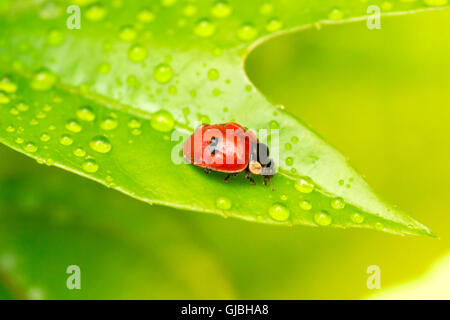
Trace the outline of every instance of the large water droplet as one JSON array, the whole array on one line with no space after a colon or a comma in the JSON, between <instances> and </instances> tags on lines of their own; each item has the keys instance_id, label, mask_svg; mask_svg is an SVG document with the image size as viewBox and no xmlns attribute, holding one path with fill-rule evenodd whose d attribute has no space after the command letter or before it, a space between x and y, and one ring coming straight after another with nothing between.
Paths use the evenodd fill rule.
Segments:
<instances>
[{"instance_id":1,"label":"large water droplet","mask_svg":"<svg viewBox=\"0 0 450 320\"><path fill-rule=\"evenodd\" d=\"M329 13L328 18L328 19L333 20L341 20L343 18L343 14L341 10L339 9L334 9Z\"/></svg>"},{"instance_id":2,"label":"large water droplet","mask_svg":"<svg viewBox=\"0 0 450 320\"><path fill-rule=\"evenodd\" d=\"M336 210L339 210L344 208L345 207L345 203L343 199L341 198L336 198L331 201L331 207Z\"/></svg>"},{"instance_id":3,"label":"large water droplet","mask_svg":"<svg viewBox=\"0 0 450 320\"><path fill-rule=\"evenodd\" d=\"M56 81L56 77L54 74L47 70L41 70L34 74L34 75L31 81L31 87L36 91L46 91L51 89L55 83Z\"/></svg>"},{"instance_id":4,"label":"large water droplet","mask_svg":"<svg viewBox=\"0 0 450 320\"><path fill-rule=\"evenodd\" d=\"M301 178L302 179L297 180L295 184L294 185L296 189L302 193L307 193L305 194L311 193L314 189L314 184L310 182L305 179Z\"/></svg>"},{"instance_id":5,"label":"large water droplet","mask_svg":"<svg viewBox=\"0 0 450 320\"><path fill-rule=\"evenodd\" d=\"M103 20L107 13L107 11L102 5L98 4L94 4L90 6L89 6L85 12L84 15L86 18L87 19L91 21L99 21Z\"/></svg>"},{"instance_id":6,"label":"large water droplet","mask_svg":"<svg viewBox=\"0 0 450 320\"><path fill-rule=\"evenodd\" d=\"M227 2L223 1L219 1L215 3L211 10L211 14L215 17L219 18L223 18L227 17L231 14L232 10L232 8Z\"/></svg>"},{"instance_id":7,"label":"large water droplet","mask_svg":"<svg viewBox=\"0 0 450 320\"><path fill-rule=\"evenodd\" d=\"M68 121L65 126L66 129L72 132L77 133L82 131L82 126L76 120L72 119Z\"/></svg>"},{"instance_id":8,"label":"large water droplet","mask_svg":"<svg viewBox=\"0 0 450 320\"><path fill-rule=\"evenodd\" d=\"M327 226L331 224L332 220L331 216L325 211L320 211L322 212L317 212L314 216L314 220L318 225L323 226Z\"/></svg>"},{"instance_id":9,"label":"large water droplet","mask_svg":"<svg viewBox=\"0 0 450 320\"><path fill-rule=\"evenodd\" d=\"M357 213L353 213L351 216L352 223L353 222L357 224L361 224L364 220L364 218L361 214Z\"/></svg>"},{"instance_id":10,"label":"large water droplet","mask_svg":"<svg viewBox=\"0 0 450 320\"><path fill-rule=\"evenodd\" d=\"M0 90L1 90L8 93L13 93L17 91L18 85L14 82L8 77L4 77L0 79Z\"/></svg>"},{"instance_id":11,"label":"large water droplet","mask_svg":"<svg viewBox=\"0 0 450 320\"><path fill-rule=\"evenodd\" d=\"M93 159L87 159L87 160L83 162L82 166L83 170L89 173L94 173L98 171L99 167L95 160Z\"/></svg>"},{"instance_id":12,"label":"large water droplet","mask_svg":"<svg viewBox=\"0 0 450 320\"><path fill-rule=\"evenodd\" d=\"M118 121L111 117L107 117L109 118L105 118L101 123L101 125L100 125L103 130L109 131L114 130L118 125Z\"/></svg>"},{"instance_id":13,"label":"large water droplet","mask_svg":"<svg viewBox=\"0 0 450 320\"><path fill-rule=\"evenodd\" d=\"M28 142L24 147L24 149L26 152L33 153L37 151L38 149L38 148L34 143L30 142Z\"/></svg>"},{"instance_id":14,"label":"large water droplet","mask_svg":"<svg viewBox=\"0 0 450 320\"><path fill-rule=\"evenodd\" d=\"M249 41L253 39L257 36L258 32L254 26L250 24L244 24L238 31L238 36L241 40L245 41Z\"/></svg>"},{"instance_id":15,"label":"large water droplet","mask_svg":"<svg viewBox=\"0 0 450 320\"><path fill-rule=\"evenodd\" d=\"M100 153L108 153L112 148L112 146L110 142L106 137L102 136L96 136L90 141L89 145L91 148L93 150Z\"/></svg>"},{"instance_id":16,"label":"large water droplet","mask_svg":"<svg viewBox=\"0 0 450 320\"><path fill-rule=\"evenodd\" d=\"M199 20L194 28L194 34L200 37L204 37L204 38L212 36L214 33L216 28L214 24L210 21L207 19L202 19L200 20Z\"/></svg>"},{"instance_id":17,"label":"large water droplet","mask_svg":"<svg viewBox=\"0 0 450 320\"><path fill-rule=\"evenodd\" d=\"M120 28L119 35L120 40L127 42L131 42L136 38L137 34L136 30L131 25L127 25Z\"/></svg>"},{"instance_id":18,"label":"large water droplet","mask_svg":"<svg viewBox=\"0 0 450 320\"><path fill-rule=\"evenodd\" d=\"M284 206L280 204L275 204L269 208L269 214L274 220L282 222L288 220L290 213L289 209L288 209Z\"/></svg>"},{"instance_id":19,"label":"large water droplet","mask_svg":"<svg viewBox=\"0 0 450 320\"><path fill-rule=\"evenodd\" d=\"M130 61L137 63L139 63L143 61L147 58L148 54L148 51L146 47L136 44L130 47L128 51L128 57Z\"/></svg>"},{"instance_id":20,"label":"large water droplet","mask_svg":"<svg viewBox=\"0 0 450 320\"><path fill-rule=\"evenodd\" d=\"M88 106L84 106L80 108L76 111L77 118L78 117L80 120L85 121L91 122L95 119L95 115L92 108Z\"/></svg>"},{"instance_id":21,"label":"large water droplet","mask_svg":"<svg viewBox=\"0 0 450 320\"><path fill-rule=\"evenodd\" d=\"M299 202L299 207L304 210L307 211L311 210L312 209L312 205L309 201L305 200L303 200Z\"/></svg>"},{"instance_id":22,"label":"large water droplet","mask_svg":"<svg viewBox=\"0 0 450 320\"><path fill-rule=\"evenodd\" d=\"M161 63L154 68L153 75L156 81L157 81L162 84L167 83L171 80L174 74L174 72L171 66L165 63Z\"/></svg>"},{"instance_id":23,"label":"large water droplet","mask_svg":"<svg viewBox=\"0 0 450 320\"><path fill-rule=\"evenodd\" d=\"M151 125L154 129L158 131L165 132L171 131L174 127L175 123L174 119L171 113L165 110L160 110L152 115L151 124Z\"/></svg>"}]
</instances>

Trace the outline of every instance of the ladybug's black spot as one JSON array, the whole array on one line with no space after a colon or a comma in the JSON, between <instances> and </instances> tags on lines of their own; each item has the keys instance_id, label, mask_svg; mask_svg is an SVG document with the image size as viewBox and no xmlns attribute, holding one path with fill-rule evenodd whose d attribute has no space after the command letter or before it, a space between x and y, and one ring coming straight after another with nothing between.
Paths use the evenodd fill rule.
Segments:
<instances>
[{"instance_id":1,"label":"ladybug's black spot","mask_svg":"<svg viewBox=\"0 0 450 320\"><path fill-rule=\"evenodd\" d=\"M216 137L212 137L209 143L209 149L212 155L215 155L219 150L220 139Z\"/></svg>"}]
</instances>

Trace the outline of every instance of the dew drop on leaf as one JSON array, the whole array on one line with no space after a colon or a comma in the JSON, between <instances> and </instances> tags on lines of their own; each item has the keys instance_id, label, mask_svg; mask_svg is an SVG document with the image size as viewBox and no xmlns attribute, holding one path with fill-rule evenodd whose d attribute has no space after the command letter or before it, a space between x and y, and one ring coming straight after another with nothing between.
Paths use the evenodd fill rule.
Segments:
<instances>
[{"instance_id":1,"label":"dew drop on leaf","mask_svg":"<svg viewBox=\"0 0 450 320\"><path fill-rule=\"evenodd\" d=\"M154 69L153 73L154 79L158 82L162 84L167 83L171 80L174 74L174 72L171 66L165 63L162 63L157 65Z\"/></svg>"},{"instance_id":2,"label":"dew drop on leaf","mask_svg":"<svg viewBox=\"0 0 450 320\"><path fill-rule=\"evenodd\" d=\"M38 147L32 142L28 142L24 147L24 149L26 152L33 153L37 151L38 149Z\"/></svg>"},{"instance_id":3,"label":"dew drop on leaf","mask_svg":"<svg viewBox=\"0 0 450 320\"><path fill-rule=\"evenodd\" d=\"M241 40L246 41L252 40L256 37L258 33L256 29L253 25L249 24L244 24L238 31L238 36Z\"/></svg>"},{"instance_id":4,"label":"dew drop on leaf","mask_svg":"<svg viewBox=\"0 0 450 320\"><path fill-rule=\"evenodd\" d=\"M7 93L13 93L17 91L18 85L14 82L8 77L4 77L0 79L0 90L1 90Z\"/></svg>"},{"instance_id":5,"label":"dew drop on leaf","mask_svg":"<svg viewBox=\"0 0 450 320\"><path fill-rule=\"evenodd\" d=\"M220 75L218 70L213 68L208 71L208 78L213 81L218 79Z\"/></svg>"},{"instance_id":6,"label":"dew drop on leaf","mask_svg":"<svg viewBox=\"0 0 450 320\"><path fill-rule=\"evenodd\" d=\"M111 117L107 117L109 118L106 118L101 122L100 126L103 130L108 131L114 130L118 125L118 124L117 120L116 120Z\"/></svg>"},{"instance_id":7,"label":"dew drop on leaf","mask_svg":"<svg viewBox=\"0 0 450 320\"><path fill-rule=\"evenodd\" d=\"M79 108L76 113L77 116L80 120L85 121L91 122L95 119L95 115L91 107L87 106L85 106L80 108Z\"/></svg>"},{"instance_id":8,"label":"dew drop on leaf","mask_svg":"<svg viewBox=\"0 0 450 320\"><path fill-rule=\"evenodd\" d=\"M331 207L336 210L340 210L344 208L345 207L345 203L343 199L341 198L336 198L331 200Z\"/></svg>"},{"instance_id":9,"label":"dew drop on leaf","mask_svg":"<svg viewBox=\"0 0 450 320\"><path fill-rule=\"evenodd\" d=\"M57 29L53 29L48 32L46 39L47 44L51 46L55 46L55 47L59 46L64 42L65 38L65 34L61 31Z\"/></svg>"},{"instance_id":10,"label":"dew drop on leaf","mask_svg":"<svg viewBox=\"0 0 450 320\"><path fill-rule=\"evenodd\" d=\"M280 204L273 204L269 209L269 214L274 220L282 222L287 220L288 219L290 215L290 211L284 206Z\"/></svg>"},{"instance_id":11,"label":"dew drop on leaf","mask_svg":"<svg viewBox=\"0 0 450 320\"><path fill-rule=\"evenodd\" d=\"M86 155L86 151L83 148L79 147L75 149L74 148L73 154L78 157L83 157Z\"/></svg>"},{"instance_id":12,"label":"dew drop on leaf","mask_svg":"<svg viewBox=\"0 0 450 320\"><path fill-rule=\"evenodd\" d=\"M136 38L137 34L136 30L131 25L122 26L119 32L119 39L126 42L131 42Z\"/></svg>"},{"instance_id":13,"label":"dew drop on leaf","mask_svg":"<svg viewBox=\"0 0 450 320\"><path fill-rule=\"evenodd\" d=\"M304 210L307 211L311 210L312 209L312 205L309 201L305 200L303 200L299 202L299 207Z\"/></svg>"},{"instance_id":14,"label":"dew drop on leaf","mask_svg":"<svg viewBox=\"0 0 450 320\"><path fill-rule=\"evenodd\" d=\"M44 142L48 142L51 138L49 134L47 133L42 133L40 136L40 141Z\"/></svg>"},{"instance_id":15,"label":"dew drop on leaf","mask_svg":"<svg viewBox=\"0 0 450 320\"><path fill-rule=\"evenodd\" d=\"M59 141L60 143L61 144L65 146L69 146L73 143L73 139L68 135L62 135Z\"/></svg>"},{"instance_id":16,"label":"dew drop on leaf","mask_svg":"<svg viewBox=\"0 0 450 320\"><path fill-rule=\"evenodd\" d=\"M31 82L31 86L33 90L38 91L47 91L51 89L55 83L56 81L56 76L51 72L47 70L41 70L34 74L32 79Z\"/></svg>"},{"instance_id":17,"label":"dew drop on leaf","mask_svg":"<svg viewBox=\"0 0 450 320\"><path fill-rule=\"evenodd\" d=\"M343 18L343 14L341 10L336 8L329 13L328 18L330 20L341 20Z\"/></svg>"},{"instance_id":18,"label":"dew drop on leaf","mask_svg":"<svg viewBox=\"0 0 450 320\"><path fill-rule=\"evenodd\" d=\"M107 13L107 10L102 5L98 4L94 4L90 6L89 6L85 12L84 15L86 18L87 19L91 21L99 21L103 20Z\"/></svg>"},{"instance_id":19,"label":"dew drop on leaf","mask_svg":"<svg viewBox=\"0 0 450 320\"><path fill-rule=\"evenodd\" d=\"M314 216L314 221L320 226L327 226L331 224L332 220L331 216L325 211L320 211L322 212L317 212Z\"/></svg>"},{"instance_id":20,"label":"dew drop on leaf","mask_svg":"<svg viewBox=\"0 0 450 320\"><path fill-rule=\"evenodd\" d=\"M0 104L7 104L11 102L9 101L11 101L9 97L2 92L0 92Z\"/></svg>"},{"instance_id":21,"label":"dew drop on leaf","mask_svg":"<svg viewBox=\"0 0 450 320\"><path fill-rule=\"evenodd\" d=\"M216 28L214 24L210 21L207 19L202 19L197 22L197 23L194 28L194 34L200 37L206 38L212 36L214 33Z\"/></svg>"},{"instance_id":22,"label":"dew drop on leaf","mask_svg":"<svg viewBox=\"0 0 450 320\"><path fill-rule=\"evenodd\" d=\"M158 111L152 115L151 124L152 128L153 128L158 131L165 132L171 131L174 127L175 123L174 119L171 113L165 110L162 110Z\"/></svg>"},{"instance_id":23,"label":"dew drop on leaf","mask_svg":"<svg viewBox=\"0 0 450 320\"><path fill-rule=\"evenodd\" d=\"M147 9L143 9L138 13L137 18L140 22L144 23L148 23L154 20L155 18L155 17L154 13Z\"/></svg>"},{"instance_id":24,"label":"dew drop on leaf","mask_svg":"<svg viewBox=\"0 0 450 320\"><path fill-rule=\"evenodd\" d=\"M274 18L274 19L269 20L266 26L266 30L269 32L274 32L280 30L282 28L282 24L280 20Z\"/></svg>"},{"instance_id":25,"label":"dew drop on leaf","mask_svg":"<svg viewBox=\"0 0 450 320\"><path fill-rule=\"evenodd\" d=\"M353 213L351 216L351 221L357 224L361 224L364 220L364 218L361 214L357 213Z\"/></svg>"},{"instance_id":26,"label":"dew drop on leaf","mask_svg":"<svg viewBox=\"0 0 450 320\"><path fill-rule=\"evenodd\" d=\"M89 145L91 149L97 152L102 153L107 153L112 150L112 146L110 142L106 137L102 136L96 136L90 141Z\"/></svg>"},{"instance_id":27,"label":"dew drop on leaf","mask_svg":"<svg viewBox=\"0 0 450 320\"><path fill-rule=\"evenodd\" d=\"M98 171L99 167L95 160L93 159L88 159L82 163L82 169L86 172L90 173L94 173Z\"/></svg>"},{"instance_id":28,"label":"dew drop on leaf","mask_svg":"<svg viewBox=\"0 0 450 320\"><path fill-rule=\"evenodd\" d=\"M216 204L217 208L224 210L226 210L230 209L232 205L231 201L227 198L223 197L220 197L216 199Z\"/></svg>"},{"instance_id":29,"label":"dew drop on leaf","mask_svg":"<svg viewBox=\"0 0 450 320\"><path fill-rule=\"evenodd\" d=\"M65 126L66 129L72 132L77 133L82 131L82 126L76 120L72 119L67 122Z\"/></svg>"},{"instance_id":30,"label":"dew drop on leaf","mask_svg":"<svg viewBox=\"0 0 450 320\"><path fill-rule=\"evenodd\" d=\"M215 3L211 10L212 17L213 16L219 18L223 18L227 17L231 14L232 10L232 8L227 2L223 1L219 1Z\"/></svg>"},{"instance_id":31,"label":"dew drop on leaf","mask_svg":"<svg viewBox=\"0 0 450 320\"><path fill-rule=\"evenodd\" d=\"M305 179L301 178L302 179L297 180L295 184L294 185L295 187L299 192L307 194L312 192L314 189L314 184L310 182Z\"/></svg>"},{"instance_id":32,"label":"dew drop on leaf","mask_svg":"<svg viewBox=\"0 0 450 320\"><path fill-rule=\"evenodd\" d=\"M128 51L128 57L130 61L137 63L144 61L147 57L148 55L148 49L143 46L136 44L130 47Z\"/></svg>"}]
</instances>

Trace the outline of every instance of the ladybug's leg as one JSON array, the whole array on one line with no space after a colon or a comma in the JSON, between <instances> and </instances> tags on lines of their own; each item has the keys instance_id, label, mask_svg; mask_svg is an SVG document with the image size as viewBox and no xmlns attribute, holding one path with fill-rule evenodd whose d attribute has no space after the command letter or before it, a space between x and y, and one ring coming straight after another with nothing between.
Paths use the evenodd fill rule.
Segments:
<instances>
[{"instance_id":1,"label":"ladybug's leg","mask_svg":"<svg viewBox=\"0 0 450 320\"><path fill-rule=\"evenodd\" d=\"M212 170L209 168L205 168L204 170L206 174L209 174Z\"/></svg>"},{"instance_id":2,"label":"ladybug's leg","mask_svg":"<svg viewBox=\"0 0 450 320\"><path fill-rule=\"evenodd\" d=\"M252 185L255 185L256 183L252 177L250 171L247 170L245 174L245 177L249 180Z\"/></svg>"},{"instance_id":3,"label":"ladybug's leg","mask_svg":"<svg viewBox=\"0 0 450 320\"><path fill-rule=\"evenodd\" d=\"M272 183L272 176L264 176L264 185L268 186L267 185L267 181L269 181L272 191L274 191L274 189Z\"/></svg>"},{"instance_id":4,"label":"ladybug's leg","mask_svg":"<svg viewBox=\"0 0 450 320\"><path fill-rule=\"evenodd\" d=\"M235 176L238 174L236 173L231 173L233 174L228 174L223 181L225 183L227 183L230 178L230 177Z\"/></svg>"}]
</instances>

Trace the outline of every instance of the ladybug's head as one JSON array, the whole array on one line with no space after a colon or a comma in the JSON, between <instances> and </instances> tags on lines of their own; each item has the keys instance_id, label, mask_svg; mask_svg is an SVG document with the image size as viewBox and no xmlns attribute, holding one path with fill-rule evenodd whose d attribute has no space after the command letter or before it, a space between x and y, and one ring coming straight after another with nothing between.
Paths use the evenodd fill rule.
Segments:
<instances>
[{"instance_id":1,"label":"ladybug's head","mask_svg":"<svg viewBox=\"0 0 450 320\"><path fill-rule=\"evenodd\" d=\"M268 146L259 142L255 142L251 144L249 159L249 169L251 173L257 175L272 176L275 172L273 160L269 158L269 150Z\"/></svg>"}]
</instances>

